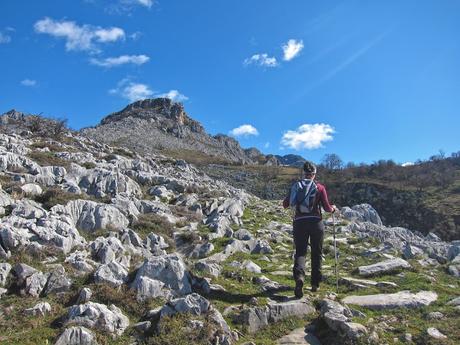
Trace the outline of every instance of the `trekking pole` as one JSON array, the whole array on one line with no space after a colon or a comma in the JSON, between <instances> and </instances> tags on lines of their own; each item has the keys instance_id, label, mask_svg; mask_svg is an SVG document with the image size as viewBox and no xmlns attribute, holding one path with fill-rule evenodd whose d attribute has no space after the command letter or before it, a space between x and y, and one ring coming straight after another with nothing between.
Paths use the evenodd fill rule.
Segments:
<instances>
[{"instance_id":1,"label":"trekking pole","mask_svg":"<svg viewBox=\"0 0 460 345\"><path fill-rule=\"evenodd\" d=\"M338 258L337 253L336 236L335 221L335 217L334 213L332 213L333 227L333 233L334 247L335 265L336 284L336 288L338 294L339 292L339 286L338 267Z\"/></svg>"}]
</instances>

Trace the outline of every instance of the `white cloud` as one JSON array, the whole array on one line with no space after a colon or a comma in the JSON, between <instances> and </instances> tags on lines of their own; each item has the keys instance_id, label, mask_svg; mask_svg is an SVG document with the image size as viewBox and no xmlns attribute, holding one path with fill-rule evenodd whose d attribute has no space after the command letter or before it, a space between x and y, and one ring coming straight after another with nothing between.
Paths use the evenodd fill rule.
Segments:
<instances>
[{"instance_id":1,"label":"white cloud","mask_svg":"<svg viewBox=\"0 0 460 345\"><path fill-rule=\"evenodd\" d=\"M5 44L11 42L11 36L10 36L7 34L0 31L0 44Z\"/></svg>"},{"instance_id":2,"label":"white cloud","mask_svg":"<svg viewBox=\"0 0 460 345\"><path fill-rule=\"evenodd\" d=\"M21 81L21 85L26 86L32 87L37 85L37 81L35 80L27 79L25 79Z\"/></svg>"},{"instance_id":3,"label":"white cloud","mask_svg":"<svg viewBox=\"0 0 460 345\"><path fill-rule=\"evenodd\" d=\"M296 150L303 149L315 149L323 146L323 142L334 140L332 134L335 133L334 128L327 124L303 124L295 130L289 130L284 133L281 142L282 145Z\"/></svg>"},{"instance_id":4,"label":"white cloud","mask_svg":"<svg viewBox=\"0 0 460 345\"><path fill-rule=\"evenodd\" d=\"M105 67L109 68L119 66L125 64L130 64L141 65L149 61L151 59L145 55L122 55L118 57L111 57L103 59L93 58L90 59L90 63L98 66Z\"/></svg>"},{"instance_id":5,"label":"white cloud","mask_svg":"<svg viewBox=\"0 0 460 345\"><path fill-rule=\"evenodd\" d=\"M415 164L412 162L406 162L400 165L403 167L412 166Z\"/></svg>"},{"instance_id":6,"label":"white cloud","mask_svg":"<svg viewBox=\"0 0 460 345\"><path fill-rule=\"evenodd\" d=\"M229 132L230 135L235 136L246 136L255 135L255 136L259 135L259 133L257 129L253 126L249 124L244 124L240 126L233 129Z\"/></svg>"},{"instance_id":7,"label":"white cloud","mask_svg":"<svg viewBox=\"0 0 460 345\"><path fill-rule=\"evenodd\" d=\"M109 93L112 94L118 95L132 102L139 100L148 98L152 96L153 92L148 85L140 83L136 83L132 82L127 79L122 79L118 84L116 88L109 90Z\"/></svg>"},{"instance_id":8,"label":"white cloud","mask_svg":"<svg viewBox=\"0 0 460 345\"><path fill-rule=\"evenodd\" d=\"M149 8L153 5L154 1L152 0L135 0L132 2L138 3L138 4Z\"/></svg>"},{"instance_id":9,"label":"white cloud","mask_svg":"<svg viewBox=\"0 0 460 345\"><path fill-rule=\"evenodd\" d=\"M264 149L265 147L266 149L270 147L270 143L268 142L267 141L264 145Z\"/></svg>"},{"instance_id":10,"label":"white cloud","mask_svg":"<svg viewBox=\"0 0 460 345\"><path fill-rule=\"evenodd\" d=\"M188 97L182 94L177 90L170 90L169 92L161 94L155 94L154 96L158 98L168 98L176 102L182 102L188 100Z\"/></svg>"},{"instance_id":11,"label":"white cloud","mask_svg":"<svg viewBox=\"0 0 460 345\"><path fill-rule=\"evenodd\" d=\"M289 39L287 43L282 46L284 57L283 55L283 60L288 61L289 61L296 57L304 47L303 41L301 40Z\"/></svg>"},{"instance_id":12,"label":"white cloud","mask_svg":"<svg viewBox=\"0 0 460 345\"><path fill-rule=\"evenodd\" d=\"M260 54L255 54L249 58L247 58L243 61L244 65L248 65L253 64L265 67L275 67L279 64L278 63L275 57L269 57L267 53L264 53Z\"/></svg>"},{"instance_id":13,"label":"white cloud","mask_svg":"<svg viewBox=\"0 0 460 345\"><path fill-rule=\"evenodd\" d=\"M104 28L88 25L79 26L74 21L57 21L47 17L38 21L34 24L34 28L37 33L49 34L54 37L65 39L67 51L76 50L97 52L99 50L96 43L103 43L114 42L125 38L125 34L123 29L116 27Z\"/></svg>"},{"instance_id":14,"label":"white cloud","mask_svg":"<svg viewBox=\"0 0 460 345\"><path fill-rule=\"evenodd\" d=\"M160 93L153 91L147 84L132 82L127 77L118 83L116 88L110 89L109 92L111 94L120 96L132 102L143 99L150 98L168 98L176 102L181 102L189 99L188 97L182 94L177 90L171 90L166 93Z\"/></svg>"}]
</instances>

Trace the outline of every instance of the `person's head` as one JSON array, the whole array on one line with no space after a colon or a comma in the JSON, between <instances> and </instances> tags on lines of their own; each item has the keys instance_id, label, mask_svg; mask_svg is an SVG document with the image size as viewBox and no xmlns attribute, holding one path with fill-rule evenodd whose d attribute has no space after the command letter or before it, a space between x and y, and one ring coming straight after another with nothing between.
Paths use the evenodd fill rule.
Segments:
<instances>
[{"instance_id":1,"label":"person's head","mask_svg":"<svg viewBox=\"0 0 460 345\"><path fill-rule=\"evenodd\" d=\"M315 178L317 169L315 164L309 161L306 161L303 166L303 170L306 178Z\"/></svg>"}]
</instances>

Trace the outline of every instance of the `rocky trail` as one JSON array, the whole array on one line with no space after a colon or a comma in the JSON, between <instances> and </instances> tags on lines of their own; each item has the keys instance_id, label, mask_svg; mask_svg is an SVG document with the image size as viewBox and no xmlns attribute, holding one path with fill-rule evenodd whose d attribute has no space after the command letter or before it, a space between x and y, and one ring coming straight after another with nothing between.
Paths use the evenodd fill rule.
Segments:
<instances>
[{"instance_id":1,"label":"rocky trail","mask_svg":"<svg viewBox=\"0 0 460 345\"><path fill-rule=\"evenodd\" d=\"M305 286L305 298L294 300L291 273L293 249L290 213L282 209L279 202L262 200L223 182L211 178L186 162L159 155L140 155L127 149L109 146L70 132L58 141L24 131L0 135L0 344L344 344L460 344L460 241L445 242L432 233L426 236L407 229L383 225L377 212L368 204L342 208L336 220L340 281L339 293L335 291L332 219L326 218L327 233L324 245L323 282L318 292L312 293Z\"/></svg>"}]
</instances>

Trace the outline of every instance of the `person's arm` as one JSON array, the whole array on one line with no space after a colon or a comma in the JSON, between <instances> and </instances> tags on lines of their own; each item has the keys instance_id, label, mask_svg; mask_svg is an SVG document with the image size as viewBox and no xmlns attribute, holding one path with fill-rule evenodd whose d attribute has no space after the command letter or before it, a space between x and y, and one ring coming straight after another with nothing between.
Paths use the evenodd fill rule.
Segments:
<instances>
[{"instance_id":1,"label":"person's arm","mask_svg":"<svg viewBox=\"0 0 460 345\"><path fill-rule=\"evenodd\" d=\"M330 212L331 213L335 212L336 208L332 205L329 202L327 193L326 189L322 184L320 189L319 187L321 205L326 212Z\"/></svg>"},{"instance_id":2,"label":"person's arm","mask_svg":"<svg viewBox=\"0 0 460 345\"><path fill-rule=\"evenodd\" d=\"M291 207L289 206L295 205L295 199L297 191L297 184L298 183L294 182L289 189L289 190L286 196L283 201L283 207L286 208Z\"/></svg>"}]
</instances>

